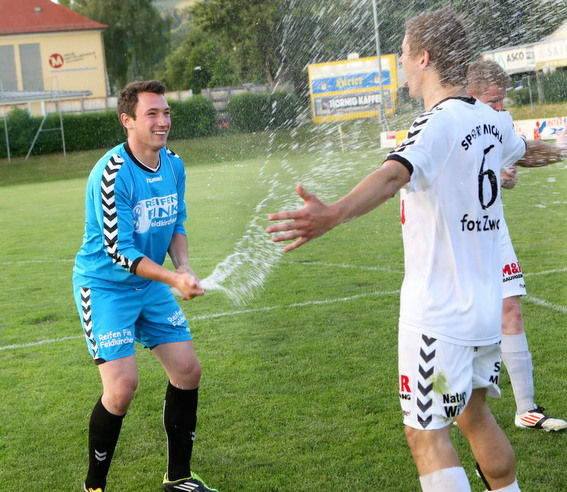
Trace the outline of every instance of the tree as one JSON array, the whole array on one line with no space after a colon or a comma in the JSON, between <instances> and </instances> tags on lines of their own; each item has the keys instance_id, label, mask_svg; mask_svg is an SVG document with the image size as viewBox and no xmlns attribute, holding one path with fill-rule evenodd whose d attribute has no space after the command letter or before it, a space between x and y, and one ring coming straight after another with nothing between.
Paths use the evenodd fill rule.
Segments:
<instances>
[{"instance_id":1,"label":"tree","mask_svg":"<svg viewBox=\"0 0 567 492\"><path fill-rule=\"evenodd\" d=\"M276 15L281 0L201 0L191 9L194 24L207 36L213 35L217 37L222 50L231 57L239 79L246 82L257 83L266 81L273 82L277 63L274 57L276 40L274 34Z\"/></svg>"},{"instance_id":2,"label":"tree","mask_svg":"<svg viewBox=\"0 0 567 492\"><path fill-rule=\"evenodd\" d=\"M311 64L346 59L349 53L356 52L362 57L376 56L376 48L372 0L201 0L191 9L192 21L195 27L179 52L175 53L175 64L167 62L169 72L184 73L183 77L171 79L186 84L194 84L188 72L193 66L202 66L208 86L221 85L230 81L234 83L292 82L299 94L308 94L307 66ZM482 51L541 40L567 18L567 3L563 0L440 0L414 0L401 6L399 0L377 0L381 53L399 53L407 19L420 13L449 5L464 15L468 24L474 51L479 55Z\"/></svg>"},{"instance_id":3,"label":"tree","mask_svg":"<svg viewBox=\"0 0 567 492\"><path fill-rule=\"evenodd\" d=\"M222 49L222 44L216 36L203 33L200 29L194 29L187 36L181 46L166 58L166 65L159 77L169 89L181 90L190 89L197 94L204 88L211 86L223 86L238 85L240 82L236 75L237 70L228 53Z\"/></svg>"},{"instance_id":4,"label":"tree","mask_svg":"<svg viewBox=\"0 0 567 492\"><path fill-rule=\"evenodd\" d=\"M108 26L103 35L104 37L106 62L111 90L114 93L129 81L136 79L148 79L155 75L156 69L164 64L165 57L169 50L169 39L170 25L168 20L161 17L159 12L153 7L151 0L72 0L70 7L84 16ZM65 0L60 3L69 3L69 0Z\"/></svg>"}]
</instances>

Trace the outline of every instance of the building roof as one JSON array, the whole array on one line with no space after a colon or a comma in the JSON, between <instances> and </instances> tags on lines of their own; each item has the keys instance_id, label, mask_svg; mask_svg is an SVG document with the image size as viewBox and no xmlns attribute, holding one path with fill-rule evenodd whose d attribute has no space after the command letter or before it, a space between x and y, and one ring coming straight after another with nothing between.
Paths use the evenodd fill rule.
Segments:
<instances>
[{"instance_id":1,"label":"building roof","mask_svg":"<svg viewBox=\"0 0 567 492\"><path fill-rule=\"evenodd\" d=\"M544 41L560 39L567 38L567 21L566 21L560 25L557 29L547 36L543 38Z\"/></svg>"},{"instance_id":2,"label":"building roof","mask_svg":"<svg viewBox=\"0 0 567 492\"><path fill-rule=\"evenodd\" d=\"M108 27L103 24L91 20L65 7L48 0L0 0L0 12L4 12L0 17L0 35L40 33L85 30L99 30Z\"/></svg>"},{"instance_id":3,"label":"building roof","mask_svg":"<svg viewBox=\"0 0 567 492\"><path fill-rule=\"evenodd\" d=\"M43 102L70 99L79 99L91 95L92 91L0 91L0 106L24 104L32 102Z\"/></svg>"}]
</instances>

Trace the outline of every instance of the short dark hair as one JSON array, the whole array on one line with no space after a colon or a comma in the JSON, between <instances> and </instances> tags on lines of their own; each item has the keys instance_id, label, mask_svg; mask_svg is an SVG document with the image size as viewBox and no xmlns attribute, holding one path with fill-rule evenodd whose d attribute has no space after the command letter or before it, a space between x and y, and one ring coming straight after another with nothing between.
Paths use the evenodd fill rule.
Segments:
<instances>
[{"instance_id":1,"label":"short dark hair","mask_svg":"<svg viewBox=\"0 0 567 492\"><path fill-rule=\"evenodd\" d=\"M423 13L408 20L405 27L405 33L411 53L415 54L422 50L426 50L429 54L431 62L439 73L442 85L466 85L467 68L472 58L472 52L463 20L453 11L449 8L445 8L434 11Z\"/></svg>"},{"instance_id":2,"label":"short dark hair","mask_svg":"<svg viewBox=\"0 0 567 492\"><path fill-rule=\"evenodd\" d=\"M138 94L141 93L146 92L164 95L166 90L164 85L160 82L156 80L149 80L147 81L138 81L130 82L120 93L117 103L117 108L118 118L123 113L125 113L135 119L135 113L138 100Z\"/></svg>"},{"instance_id":3,"label":"short dark hair","mask_svg":"<svg viewBox=\"0 0 567 492\"><path fill-rule=\"evenodd\" d=\"M511 84L511 78L501 66L496 62L492 60L480 60L470 64L468 71L468 84L467 88L469 92L477 97L481 96L491 85L494 85L500 89L506 90Z\"/></svg>"}]
</instances>

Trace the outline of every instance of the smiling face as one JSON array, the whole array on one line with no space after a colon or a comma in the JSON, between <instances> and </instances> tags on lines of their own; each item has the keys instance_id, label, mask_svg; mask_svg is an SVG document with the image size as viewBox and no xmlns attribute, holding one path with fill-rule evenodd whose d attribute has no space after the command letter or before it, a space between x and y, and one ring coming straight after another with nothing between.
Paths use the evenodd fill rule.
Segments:
<instances>
[{"instance_id":1,"label":"smiling face","mask_svg":"<svg viewBox=\"0 0 567 492\"><path fill-rule=\"evenodd\" d=\"M497 111L504 111L503 101L506 95L506 89L499 87L495 84L491 84L481 95L474 94L472 95L482 102L488 105Z\"/></svg>"},{"instance_id":2,"label":"smiling face","mask_svg":"<svg viewBox=\"0 0 567 492\"><path fill-rule=\"evenodd\" d=\"M135 117L124 113L121 114L121 120L128 133L128 142L133 152L141 159L147 158L158 151L166 145L167 139L171 126L170 108L164 96L162 95L149 92L140 92L138 95L138 100L135 111ZM151 164L151 162L143 161L147 164Z\"/></svg>"}]
</instances>

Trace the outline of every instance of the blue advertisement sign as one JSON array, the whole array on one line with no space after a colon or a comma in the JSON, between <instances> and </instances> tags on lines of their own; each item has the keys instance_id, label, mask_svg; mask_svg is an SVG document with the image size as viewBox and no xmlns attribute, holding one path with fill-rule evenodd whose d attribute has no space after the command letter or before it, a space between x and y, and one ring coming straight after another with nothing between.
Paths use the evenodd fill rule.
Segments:
<instances>
[{"instance_id":1,"label":"blue advertisement sign","mask_svg":"<svg viewBox=\"0 0 567 492\"><path fill-rule=\"evenodd\" d=\"M329 77L311 80L312 87L310 91L314 94L320 94L330 92L336 92L345 91L353 89L368 89L380 87L381 78L378 71L374 71L367 73L363 73L344 76ZM391 85L391 78L389 70L382 70L382 82L385 87Z\"/></svg>"}]
</instances>

